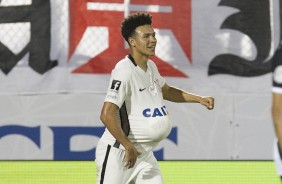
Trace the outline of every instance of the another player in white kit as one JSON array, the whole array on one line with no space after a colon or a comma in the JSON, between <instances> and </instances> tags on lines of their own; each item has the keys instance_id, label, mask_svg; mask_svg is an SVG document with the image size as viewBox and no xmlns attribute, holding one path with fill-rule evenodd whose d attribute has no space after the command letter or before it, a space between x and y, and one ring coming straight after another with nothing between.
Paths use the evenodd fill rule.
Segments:
<instances>
[{"instance_id":1,"label":"another player in white kit","mask_svg":"<svg viewBox=\"0 0 282 184\"><path fill-rule=\"evenodd\" d=\"M272 92L272 114L275 131L277 139L275 140L274 147L274 160L276 165L276 169L278 174L281 178L282 180L282 127L282 51L281 42L280 45L275 54L272 61L273 62L272 69L273 78L272 76L273 81Z\"/></svg>"},{"instance_id":2,"label":"another player in white kit","mask_svg":"<svg viewBox=\"0 0 282 184\"><path fill-rule=\"evenodd\" d=\"M175 102L195 102L200 103L209 109L213 109L214 101L213 97L204 97L185 92L176 88L167 85L164 78L160 75L156 66L153 61L149 60L149 56L154 55L157 42L154 31L151 25L152 21L152 17L148 14L144 13L134 13L122 21L121 32L124 38L128 43L130 47L130 54L117 63L112 73L108 90L101 113L101 121L105 124L106 129L97 146L96 151L97 184L163 184L163 179L156 159L152 151L160 141L170 134L172 125L163 99Z\"/></svg>"}]
</instances>

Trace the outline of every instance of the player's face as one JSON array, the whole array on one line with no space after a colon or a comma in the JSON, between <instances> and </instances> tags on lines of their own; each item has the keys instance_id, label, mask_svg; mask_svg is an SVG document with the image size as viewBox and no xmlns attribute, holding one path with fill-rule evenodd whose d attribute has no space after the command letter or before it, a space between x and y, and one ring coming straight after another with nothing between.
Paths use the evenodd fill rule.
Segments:
<instances>
[{"instance_id":1,"label":"player's face","mask_svg":"<svg viewBox=\"0 0 282 184\"><path fill-rule=\"evenodd\" d=\"M149 56L155 55L155 49L157 42L157 40L155 36L155 33L151 25L142 25L144 26L140 26L135 29L135 33L133 36L134 41L133 42L134 49L142 55Z\"/></svg>"}]
</instances>

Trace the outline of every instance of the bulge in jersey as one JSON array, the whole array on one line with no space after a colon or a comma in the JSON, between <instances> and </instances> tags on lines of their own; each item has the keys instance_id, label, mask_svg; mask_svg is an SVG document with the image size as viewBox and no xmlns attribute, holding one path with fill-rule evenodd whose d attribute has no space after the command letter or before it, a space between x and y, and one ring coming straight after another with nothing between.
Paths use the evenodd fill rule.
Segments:
<instances>
[{"instance_id":1,"label":"bulge in jersey","mask_svg":"<svg viewBox=\"0 0 282 184\"><path fill-rule=\"evenodd\" d=\"M136 65L127 57L118 63L112 73L111 81L105 101L108 101L114 103L120 107L125 103L126 110L129 122L130 129L128 137L135 145L137 149L141 151L145 150L148 151L152 150L159 142L168 136L171 130L172 126L167 109L165 107L161 89L165 83L165 79L160 75L155 64L149 60L147 64L147 71L142 70L139 66ZM111 137L110 133L106 131L105 135L108 139ZM119 81L117 86L114 82L115 81ZM119 89L114 91L112 88Z\"/></svg>"}]
</instances>

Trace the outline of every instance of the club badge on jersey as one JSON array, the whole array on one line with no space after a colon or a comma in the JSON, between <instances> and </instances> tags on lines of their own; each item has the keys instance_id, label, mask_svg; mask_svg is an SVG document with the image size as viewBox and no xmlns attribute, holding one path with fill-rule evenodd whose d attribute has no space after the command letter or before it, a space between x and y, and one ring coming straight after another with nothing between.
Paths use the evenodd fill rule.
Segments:
<instances>
[{"instance_id":1,"label":"club badge on jersey","mask_svg":"<svg viewBox=\"0 0 282 184\"><path fill-rule=\"evenodd\" d=\"M152 74L150 72L149 76L150 74L150 81L149 92L154 96L158 95L158 92L161 92L161 87L159 83L159 79L158 81L157 77L154 81Z\"/></svg>"}]
</instances>

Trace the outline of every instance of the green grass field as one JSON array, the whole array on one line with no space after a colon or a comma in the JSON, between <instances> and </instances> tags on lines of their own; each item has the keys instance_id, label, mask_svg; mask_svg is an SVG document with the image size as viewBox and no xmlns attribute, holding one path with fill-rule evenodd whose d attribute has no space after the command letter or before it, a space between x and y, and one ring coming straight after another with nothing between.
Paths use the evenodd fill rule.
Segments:
<instances>
[{"instance_id":1,"label":"green grass field","mask_svg":"<svg viewBox=\"0 0 282 184\"><path fill-rule=\"evenodd\" d=\"M276 174L274 163L271 161L160 161L159 163L165 180L165 184L281 184L279 177ZM82 184L94 184L96 171L94 161L0 161L0 183L3 184Z\"/></svg>"}]
</instances>

